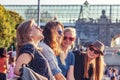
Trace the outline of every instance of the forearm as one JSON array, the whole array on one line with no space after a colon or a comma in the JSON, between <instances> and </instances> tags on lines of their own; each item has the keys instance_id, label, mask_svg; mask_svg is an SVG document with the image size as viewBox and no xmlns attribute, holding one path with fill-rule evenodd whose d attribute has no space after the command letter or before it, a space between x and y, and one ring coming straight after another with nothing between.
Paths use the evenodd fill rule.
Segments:
<instances>
[{"instance_id":1,"label":"forearm","mask_svg":"<svg viewBox=\"0 0 120 80\"><path fill-rule=\"evenodd\" d=\"M66 78L64 77L62 73L59 73L55 75L55 79L58 80L66 80Z\"/></svg>"},{"instance_id":2,"label":"forearm","mask_svg":"<svg viewBox=\"0 0 120 80\"><path fill-rule=\"evenodd\" d=\"M67 80L75 80L74 77L74 75L69 75L68 77L67 75Z\"/></svg>"},{"instance_id":3,"label":"forearm","mask_svg":"<svg viewBox=\"0 0 120 80\"><path fill-rule=\"evenodd\" d=\"M74 66L70 66L70 68L67 74L67 80L75 80L74 77Z\"/></svg>"}]
</instances>

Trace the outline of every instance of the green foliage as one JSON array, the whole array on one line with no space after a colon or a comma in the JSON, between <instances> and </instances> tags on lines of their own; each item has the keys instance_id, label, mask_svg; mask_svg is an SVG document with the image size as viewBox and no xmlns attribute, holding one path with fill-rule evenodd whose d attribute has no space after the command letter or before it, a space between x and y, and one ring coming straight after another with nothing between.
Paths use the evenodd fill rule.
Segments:
<instances>
[{"instance_id":1,"label":"green foliage","mask_svg":"<svg viewBox=\"0 0 120 80\"><path fill-rule=\"evenodd\" d=\"M18 13L11 11L6 10L4 7L5 6L0 5L0 48L1 46L4 47L8 47L12 44L15 43L16 31L16 25L22 22L23 20L23 19Z\"/></svg>"}]
</instances>

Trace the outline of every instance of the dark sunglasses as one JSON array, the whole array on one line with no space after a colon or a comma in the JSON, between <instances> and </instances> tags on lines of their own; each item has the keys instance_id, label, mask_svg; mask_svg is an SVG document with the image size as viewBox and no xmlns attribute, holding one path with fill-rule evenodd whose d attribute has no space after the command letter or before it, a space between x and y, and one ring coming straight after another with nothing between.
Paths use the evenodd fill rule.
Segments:
<instances>
[{"instance_id":1,"label":"dark sunglasses","mask_svg":"<svg viewBox=\"0 0 120 80\"><path fill-rule=\"evenodd\" d=\"M65 40L69 39L70 41L74 41L75 38L71 37L67 37L65 35L63 39Z\"/></svg>"},{"instance_id":2,"label":"dark sunglasses","mask_svg":"<svg viewBox=\"0 0 120 80\"><path fill-rule=\"evenodd\" d=\"M103 53L99 50L95 50L93 47L89 47L90 52L91 51L94 51L95 54L101 54Z\"/></svg>"},{"instance_id":3,"label":"dark sunglasses","mask_svg":"<svg viewBox=\"0 0 120 80\"><path fill-rule=\"evenodd\" d=\"M62 30L59 30L57 31L60 36L63 32L62 31Z\"/></svg>"}]
</instances>

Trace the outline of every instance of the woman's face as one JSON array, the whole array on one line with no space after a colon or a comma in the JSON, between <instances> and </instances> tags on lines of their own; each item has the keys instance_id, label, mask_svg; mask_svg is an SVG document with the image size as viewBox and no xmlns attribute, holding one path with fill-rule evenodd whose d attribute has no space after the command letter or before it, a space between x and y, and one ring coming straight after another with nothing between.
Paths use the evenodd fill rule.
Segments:
<instances>
[{"instance_id":1,"label":"woman's face","mask_svg":"<svg viewBox=\"0 0 120 80\"><path fill-rule=\"evenodd\" d=\"M63 36L63 30L61 26L62 25L58 25L56 31L57 29L57 39L58 43L61 43Z\"/></svg>"},{"instance_id":2,"label":"woman's face","mask_svg":"<svg viewBox=\"0 0 120 80\"><path fill-rule=\"evenodd\" d=\"M30 29L30 37L34 38L34 40L42 40L44 37L42 33L43 31L40 27L39 25L38 27L38 25L34 23Z\"/></svg>"},{"instance_id":3,"label":"woman's face","mask_svg":"<svg viewBox=\"0 0 120 80\"><path fill-rule=\"evenodd\" d=\"M100 53L97 52L100 52L97 48L93 47L88 47L87 52L89 58L94 59L98 57L99 57Z\"/></svg>"},{"instance_id":4,"label":"woman's face","mask_svg":"<svg viewBox=\"0 0 120 80\"><path fill-rule=\"evenodd\" d=\"M62 46L65 48L67 48L74 44L75 39L75 35L70 31L68 31L64 33L64 37L62 42Z\"/></svg>"}]
</instances>

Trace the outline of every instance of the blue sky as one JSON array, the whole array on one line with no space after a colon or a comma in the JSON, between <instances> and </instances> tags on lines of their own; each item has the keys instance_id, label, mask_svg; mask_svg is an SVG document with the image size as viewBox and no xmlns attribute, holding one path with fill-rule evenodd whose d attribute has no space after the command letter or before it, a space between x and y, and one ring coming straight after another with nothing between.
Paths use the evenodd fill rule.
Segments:
<instances>
[{"instance_id":1,"label":"blue sky","mask_svg":"<svg viewBox=\"0 0 120 80\"><path fill-rule=\"evenodd\" d=\"M43 4L83 4L86 0L40 0L40 3ZM0 4L4 4L2 5L7 4L26 4L28 5L31 4L29 5L33 4L37 4L38 0L0 0ZM94 4L92 5L97 4L119 4L120 6L120 1L118 0L87 0L90 4Z\"/></svg>"}]
</instances>

